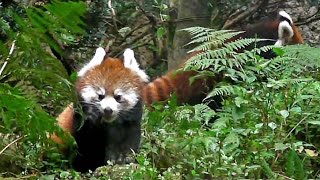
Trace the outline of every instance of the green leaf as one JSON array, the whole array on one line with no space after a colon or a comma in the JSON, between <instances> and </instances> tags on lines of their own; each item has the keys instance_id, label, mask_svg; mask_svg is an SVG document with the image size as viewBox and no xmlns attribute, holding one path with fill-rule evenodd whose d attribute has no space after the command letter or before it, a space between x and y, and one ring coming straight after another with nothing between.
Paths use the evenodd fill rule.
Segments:
<instances>
[{"instance_id":1,"label":"green leaf","mask_svg":"<svg viewBox=\"0 0 320 180\"><path fill-rule=\"evenodd\" d=\"M237 107L240 107L242 103L243 104L248 104L248 101L244 99L243 99L240 97L236 97L235 99L235 103Z\"/></svg>"},{"instance_id":2,"label":"green leaf","mask_svg":"<svg viewBox=\"0 0 320 180\"><path fill-rule=\"evenodd\" d=\"M268 123L268 126L273 130L275 130L277 128L277 124L273 122L269 122L271 123Z\"/></svg>"},{"instance_id":3,"label":"green leaf","mask_svg":"<svg viewBox=\"0 0 320 180\"><path fill-rule=\"evenodd\" d=\"M284 55L285 51L280 47L274 47L273 50L274 53L275 51L276 55L280 56Z\"/></svg>"},{"instance_id":4,"label":"green leaf","mask_svg":"<svg viewBox=\"0 0 320 180\"><path fill-rule=\"evenodd\" d=\"M285 119L289 116L289 112L286 110L283 110L279 111L279 112L284 119Z\"/></svg>"},{"instance_id":5,"label":"green leaf","mask_svg":"<svg viewBox=\"0 0 320 180\"><path fill-rule=\"evenodd\" d=\"M240 140L238 135L234 133L231 133L227 135L227 136L223 141L224 147L223 145L223 150L226 154L230 153L239 147L240 143Z\"/></svg>"},{"instance_id":6,"label":"green leaf","mask_svg":"<svg viewBox=\"0 0 320 180\"><path fill-rule=\"evenodd\" d=\"M160 26L157 30L157 38L161 39L162 38L163 38L166 33L166 32L165 28L161 26L161 28Z\"/></svg>"},{"instance_id":7,"label":"green leaf","mask_svg":"<svg viewBox=\"0 0 320 180\"><path fill-rule=\"evenodd\" d=\"M290 146L287 144L279 143L275 143L275 146L274 147L276 151L281 151L286 149Z\"/></svg>"},{"instance_id":8,"label":"green leaf","mask_svg":"<svg viewBox=\"0 0 320 180\"><path fill-rule=\"evenodd\" d=\"M320 125L320 121L316 120L310 120L306 122L314 125Z\"/></svg>"}]
</instances>

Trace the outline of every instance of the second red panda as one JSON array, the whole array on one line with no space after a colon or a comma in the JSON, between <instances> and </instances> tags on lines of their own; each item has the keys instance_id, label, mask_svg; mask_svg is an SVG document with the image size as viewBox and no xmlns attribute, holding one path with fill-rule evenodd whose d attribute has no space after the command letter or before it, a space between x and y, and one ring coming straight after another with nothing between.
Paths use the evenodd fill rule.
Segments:
<instances>
[{"instance_id":1,"label":"second red panda","mask_svg":"<svg viewBox=\"0 0 320 180\"><path fill-rule=\"evenodd\" d=\"M161 77L156 79L148 84L144 87L143 94L143 98L146 105L149 105L155 102L167 100L172 93L175 92L180 103L200 103L205 96L208 91L213 88L216 84L222 80L223 76L222 74L216 76L216 77L208 79L200 79L196 80L190 85L189 81L190 77L196 75L197 73L193 71L187 71L179 73L170 72L165 75ZM280 11L276 20L268 20L254 25L244 29L245 32L228 41L233 41L237 39L244 38L259 38L267 40L254 46L261 47L267 45L275 45L282 46L290 44L303 44L303 39L297 27L293 23L292 19L289 14L284 11ZM273 52L268 52L261 55L268 59L274 56ZM248 47L249 49L255 47Z\"/></svg>"}]
</instances>

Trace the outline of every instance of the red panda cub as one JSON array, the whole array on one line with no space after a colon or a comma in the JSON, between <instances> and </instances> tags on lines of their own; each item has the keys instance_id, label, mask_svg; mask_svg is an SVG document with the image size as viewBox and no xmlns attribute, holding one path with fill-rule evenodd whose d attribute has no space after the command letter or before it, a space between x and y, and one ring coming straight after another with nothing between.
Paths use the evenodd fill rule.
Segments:
<instances>
[{"instance_id":1,"label":"red panda cub","mask_svg":"<svg viewBox=\"0 0 320 180\"><path fill-rule=\"evenodd\" d=\"M76 90L79 95L80 105L82 109L82 113L75 112L74 121L74 126L72 131L78 146L78 154L73 163L75 170L83 172L89 169L93 170L98 167L106 164L109 160L116 163L126 163L132 160L126 155L133 151L138 152L140 143L141 131L141 121L143 109L143 104L141 95L145 84L148 80L148 77L143 70L141 70L134 56L134 52L130 49L126 49L124 53L124 60L108 57L104 57L106 53L103 48L98 48L95 55L92 60L79 71L78 75L78 79L76 83Z\"/></svg>"}]
</instances>

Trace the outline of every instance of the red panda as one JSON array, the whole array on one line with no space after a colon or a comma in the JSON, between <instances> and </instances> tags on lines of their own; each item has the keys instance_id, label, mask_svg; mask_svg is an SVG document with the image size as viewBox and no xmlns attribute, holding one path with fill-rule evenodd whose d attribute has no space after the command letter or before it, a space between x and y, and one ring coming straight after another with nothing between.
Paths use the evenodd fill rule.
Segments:
<instances>
[{"instance_id":1,"label":"red panda","mask_svg":"<svg viewBox=\"0 0 320 180\"><path fill-rule=\"evenodd\" d=\"M136 61L132 50L126 50L124 53L124 62L118 59L109 57L104 58L105 52L102 48L98 48L96 54L92 60L78 72L79 79L76 84L76 89L79 94L84 113L84 125L79 125L77 113L73 114L74 109L68 108L64 113L72 116L66 117L60 116L58 119L59 125L66 131L71 133L75 138L79 147L79 154L73 163L76 170L85 171L105 164L106 160L114 160L120 162L125 158L124 154L128 151L129 147L135 151L139 149L140 135L140 121L142 113L142 103L148 106L155 102L167 100L174 91L176 93L179 103L200 103L210 89L224 78L223 74L218 74L215 78L199 79L190 84L189 78L196 75L197 71L170 72L145 85L148 80L148 76L140 69ZM293 24L291 17L285 11L280 11L278 19L261 23L246 29L245 32L230 40L231 41L241 38L254 37L268 39L268 44L282 45L303 43L303 39L297 28ZM131 127L113 126L112 123L121 121L130 122ZM70 123L61 123L61 121L67 121ZM120 149L120 145L125 147Z\"/></svg>"},{"instance_id":2,"label":"red panda","mask_svg":"<svg viewBox=\"0 0 320 180\"><path fill-rule=\"evenodd\" d=\"M98 167L106 164L107 160L117 163L127 163L132 160L126 155L133 151L138 152L140 144L141 130L141 121L143 109L142 95L143 87L148 80L148 76L139 67L132 50L128 49L124 51L124 60L108 57L104 57L106 53L103 48L98 48L95 55L92 60L79 71L78 76L79 76L75 86L79 96L82 113L75 112L71 123L60 123L66 120L61 117L57 120L64 130L73 134L78 146L78 154L72 163L75 170L84 172L90 169L93 170ZM64 112L72 114L70 108Z\"/></svg>"},{"instance_id":3,"label":"red panda","mask_svg":"<svg viewBox=\"0 0 320 180\"><path fill-rule=\"evenodd\" d=\"M244 33L241 33L228 41L233 41L242 38L257 38L264 39L264 41L260 41L245 48L248 50L254 48L254 46L259 47L270 45L282 46L286 45L295 44L303 44L304 41L300 32L299 31L298 27L295 26L292 19L289 14L284 11L280 11L276 19L274 20L266 20L256 24L250 25L243 29ZM272 51L269 51L260 55L266 59L270 59L276 56Z\"/></svg>"},{"instance_id":4,"label":"red panda","mask_svg":"<svg viewBox=\"0 0 320 180\"><path fill-rule=\"evenodd\" d=\"M278 14L277 19L273 20L266 20L256 24L247 27L243 29L244 33L240 34L241 35L235 37L235 39L241 38L252 37L256 37L258 38L267 40L267 43L271 45L272 44L282 46L290 44L302 44L304 41L298 29L294 24L292 19L289 14L288 14L284 11L280 11Z\"/></svg>"},{"instance_id":5,"label":"red panda","mask_svg":"<svg viewBox=\"0 0 320 180\"><path fill-rule=\"evenodd\" d=\"M180 103L200 103L203 99L208 91L213 88L213 86L219 82L223 79L223 74L220 74L213 78L207 79L197 79L191 85L190 83L189 78L197 74L195 71L183 71L185 72L178 73L170 72L165 75L161 77L156 79L148 84L144 89L143 94L145 104L149 105L155 102L167 100L172 93L175 92ZM303 44L303 39L298 29L294 24L290 16L284 11L280 11L276 20L271 20L265 21L244 29L245 32L229 40L229 41L233 41L240 38L253 38L255 37L267 40L259 44L254 46L260 47L267 45L276 45L281 46L291 44ZM266 52L260 56L262 56L268 59L274 56L273 52ZM248 47L249 49L254 47Z\"/></svg>"}]
</instances>

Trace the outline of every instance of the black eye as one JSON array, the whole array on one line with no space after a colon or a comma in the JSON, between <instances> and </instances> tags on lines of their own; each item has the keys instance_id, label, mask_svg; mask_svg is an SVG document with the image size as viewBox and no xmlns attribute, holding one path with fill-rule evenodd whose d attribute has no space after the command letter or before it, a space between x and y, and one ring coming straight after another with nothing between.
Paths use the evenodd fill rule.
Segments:
<instances>
[{"instance_id":1,"label":"black eye","mask_svg":"<svg viewBox=\"0 0 320 180\"><path fill-rule=\"evenodd\" d=\"M98 94L98 99L101 100L105 98L105 95L100 94L99 96Z\"/></svg>"},{"instance_id":2,"label":"black eye","mask_svg":"<svg viewBox=\"0 0 320 180\"><path fill-rule=\"evenodd\" d=\"M121 95L115 95L114 98L117 102L120 102L121 100Z\"/></svg>"}]
</instances>

